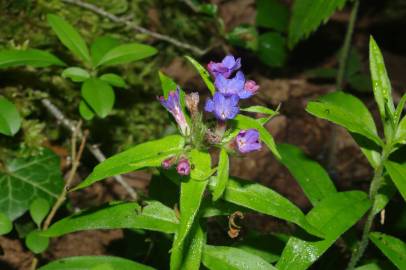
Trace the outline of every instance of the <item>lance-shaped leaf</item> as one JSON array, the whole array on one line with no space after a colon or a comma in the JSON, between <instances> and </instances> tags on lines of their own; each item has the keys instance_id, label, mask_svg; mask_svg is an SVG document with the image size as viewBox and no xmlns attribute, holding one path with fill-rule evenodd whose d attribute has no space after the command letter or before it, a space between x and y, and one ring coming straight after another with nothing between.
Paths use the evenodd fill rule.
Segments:
<instances>
[{"instance_id":1,"label":"lance-shaped leaf","mask_svg":"<svg viewBox=\"0 0 406 270\"><path fill-rule=\"evenodd\" d=\"M49 150L45 149L43 153L29 158L17 158L6 162L4 171L0 173L0 211L7 215L12 220L18 218L28 209L32 201L37 198L44 198L52 205L53 201L58 197L63 187L63 181L60 169L60 161L58 157Z\"/></svg>"},{"instance_id":2,"label":"lance-shaped leaf","mask_svg":"<svg viewBox=\"0 0 406 270\"><path fill-rule=\"evenodd\" d=\"M369 237L374 244L384 253L387 258L400 269L406 269L406 243L395 237L378 232L373 232L369 234Z\"/></svg>"},{"instance_id":3,"label":"lance-shaped leaf","mask_svg":"<svg viewBox=\"0 0 406 270\"><path fill-rule=\"evenodd\" d=\"M105 54L99 61L95 66L109 66L118 64L122 64L137 61L149 57L156 54L157 50L150 46L138 43L128 43L130 44L125 44L114 47Z\"/></svg>"},{"instance_id":4,"label":"lance-shaped leaf","mask_svg":"<svg viewBox=\"0 0 406 270\"><path fill-rule=\"evenodd\" d=\"M248 269L263 270L277 270L274 266L258 256L240 249L231 247L223 246L217 246L205 245L203 252L203 263L208 269L213 270L227 270L231 269L236 270L244 270Z\"/></svg>"},{"instance_id":5,"label":"lance-shaped leaf","mask_svg":"<svg viewBox=\"0 0 406 270\"><path fill-rule=\"evenodd\" d=\"M398 126L395 137L395 142L399 143L404 144L406 143L406 116L402 118Z\"/></svg>"},{"instance_id":6,"label":"lance-shaped leaf","mask_svg":"<svg viewBox=\"0 0 406 270\"><path fill-rule=\"evenodd\" d=\"M189 56L185 56L188 61L193 65L200 75L206 85L210 91L213 96L215 92L215 87L210 77L210 75L208 71L194 59L193 58Z\"/></svg>"},{"instance_id":7,"label":"lance-shaped leaf","mask_svg":"<svg viewBox=\"0 0 406 270\"><path fill-rule=\"evenodd\" d=\"M378 46L371 35L369 45L369 53L370 69L373 88L375 99L378 105L379 111L382 119L384 120L391 115L393 117L395 110L392 98L391 88L391 84L388 77L383 58L382 54Z\"/></svg>"},{"instance_id":8,"label":"lance-shaped leaf","mask_svg":"<svg viewBox=\"0 0 406 270\"><path fill-rule=\"evenodd\" d=\"M102 118L106 117L112 110L115 100L115 96L114 92L112 88L109 84L102 80L97 78L90 78L85 81L82 85L81 92L82 97L84 98L86 102L96 113L96 114Z\"/></svg>"},{"instance_id":9,"label":"lance-shaped leaf","mask_svg":"<svg viewBox=\"0 0 406 270\"><path fill-rule=\"evenodd\" d=\"M385 167L389 174L393 182L397 188L404 199L406 202L406 166L395 162L390 161L386 161L388 162L385 162Z\"/></svg>"},{"instance_id":10,"label":"lance-shaped leaf","mask_svg":"<svg viewBox=\"0 0 406 270\"><path fill-rule=\"evenodd\" d=\"M238 129L251 129L249 128L257 129L260 135L260 139L264 142L274 155L279 159L280 159L280 155L278 151L274 140L272 136L256 119L243 115L239 114L234 120Z\"/></svg>"},{"instance_id":11,"label":"lance-shaped leaf","mask_svg":"<svg viewBox=\"0 0 406 270\"><path fill-rule=\"evenodd\" d=\"M382 145L381 139L379 138L373 118L368 110L361 100L352 95L339 91L328 94L319 98L318 101L309 102L306 108L306 111L315 116L332 122L342 126L348 130L366 137L374 142L378 145Z\"/></svg>"},{"instance_id":12,"label":"lance-shaped leaf","mask_svg":"<svg viewBox=\"0 0 406 270\"><path fill-rule=\"evenodd\" d=\"M157 231L167 233L173 233L177 230L178 222L174 211L170 208L157 201L145 201L146 205L143 207L134 202L126 203L115 203L95 209L87 210L62 219L53 224L49 229L40 234L48 237L58 237L69 233L86 230L107 229L143 229Z\"/></svg>"},{"instance_id":13,"label":"lance-shaped leaf","mask_svg":"<svg viewBox=\"0 0 406 270\"><path fill-rule=\"evenodd\" d=\"M286 198L269 188L254 182L241 180L234 178L230 178L223 195L223 199L229 202L251 209L255 211L282 219L296 224L311 234L322 237L322 234L313 226L308 222L305 216L299 208L293 204ZM217 177L211 177L210 188L214 188Z\"/></svg>"},{"instance_id":14,"label":"lance-shaped leaf","mask_svg":"<svg viewBox=\"0 0 406 270\"><path fill-rule=\"evenodd\" d=\"M228 181L229 175L229 159L227 151L223 148L222 148L220 152L218 168L217 169L217 178L216 185L213 190L213 200L215 201L221 197L226 187Z\"/></svg>"},{"instance_id":15,"label":"lance-shaped leaf","mask_svg":"<svg viewBox=\"0 0 406 270\"><path fill-rule=\"evenodd\" d=\"M4 97L0 96L0 134L3 134L8 136L12 136L16 134L20 128L21 124L21 118L19 113L15 105Z\"/></svg>"},{"instance_id":16,"label":"lance-shaped leaf","mask_svg":"<svg viewBox=\"0 0 406 270\"><path fill-rule=\"evenodd\" d=\"M78 256L74 257L69 257L57 260L39 268L38 270L96 270L100 269L113 270L154 270L154 268L145 265L126 259L117 257L109 256Z\"/></svg>"},{"instance_id":17,"label":"lance-shaped leaf","mask_svg":"<svg viewBox=\"0 0 406 270\"><path fill-rule=\"evenodd\" d=\"M183 136L175 135L171 135L158 140L150 141L133 147L123 152L113 156L107 159L95 167L92 173L79 185L74 189L81 189L105 178L121 174L147 167L156 167L161 165L162 161L170 156L178 154L183 150L184 142Z\"/></svg>"},{"instance_id":18,"label":"lance-shaped leaf","mask_svg":"<svg viewBox=\"0 0 406 270\"><path fill-rule=\"evenodd\" d=\"M99 62L104 55L109 51L120 44L119 40L109 36L103 36L96 38L92 44L90 49L92 61L94 65Z\"/></svg>"},{"instance_id":19,"label":"lance-shaped leaf","mask_svg":"<svg viewBox=\"0 0 406 270\"><path fill-rule=\"evenodd\" d=\"M281 161L289 170L295 178L312 204L315 205L328 196L337 192L335 187L327 172L323 169L319 163L310 159L297 147L287 144L278 144L278 150L281 156Z\"/></svg>"},{"instance_id":20,"label":"lance-shaped leaf","mask_svg":"<svg viewBox=\"0 0 406 270\"><path fill-rule=\"evenodd\" d=\"M62 43L75 55L87 63L91 63L91 60L88 48L84 40L83 39L73 26L66 21L62 18L56 15L52 14L48 14L47 18L49 24L52 28Z\"/></svg>"},{"instance_id":21,"label":"lance-shaped leaf","mask_svg":"<svg viewBox=\"0 0 406 270\"><path fill-rule=\"evenodd\" d=\"M277 264L278 270L303 270L309 268L339 237L359 220L370 207L371 204L366 193L358 191L350 191L348 192L342 192L333 194L323 200L319 203L308 213L306 217L308 221L325 235L325 239L318 241L306 241L295 237L291 237L283 251L280 259Z\"/></svg>"},{"instance_id":22,"label":"lance-shaped leaf","mask_svg":"<svg viewBox=\"0 0 406 270\"><path fill-rule=\"evenodd\" d=\"M163 96L164 96L166 100L170 91L175 91L177 88L177 84L169 77L160 71L159 72L159 76L161 84L161 87L163 92Z\"/></svg>"},{"instance_id":23,"label":"lance-shaped leaf","mask_svg":"<svg viewBox=\"0 0 406 270\"><path fill-rule=\"evenodd\" d=\"M55 56L50 53L49 52L35 49L27 49L25 50L4 50L0 51L0 68L4 68L20 66L27 66L25 65L36 67L47 67L52 65L63 66L66 64Z\"/></svg>"}]
</instances>

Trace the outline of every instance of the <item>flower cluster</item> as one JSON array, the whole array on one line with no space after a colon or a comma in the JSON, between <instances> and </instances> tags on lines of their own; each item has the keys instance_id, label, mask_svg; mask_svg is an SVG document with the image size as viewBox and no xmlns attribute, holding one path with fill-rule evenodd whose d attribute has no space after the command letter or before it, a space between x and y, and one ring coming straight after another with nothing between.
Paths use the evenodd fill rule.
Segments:
<instances>
[{"instance_id":1,"label":"flower cluster","mask_svg":"<svg viewBox=\"0 0 406 270\"><path fill-rule=\"evenodd\" d=\"M239 70L241 67L241 58L236 59L231 55L227 55L221 62L217 63L211 61L208 65L208 70L213 77L216 90L212 98L207 99L204 107L204 111L213 113L218 122L217 129L215 133L207 129L206 137L215 136L211 144L216 144L220 143L226 127L226 121L235 118L239 112L239 100L249 98L255 94L259 88L255 81L245 79L243 72ZM180 129L182 135L193 138L195 124L193 121L199 122L198 113L199 95L196 93L191 93L185 97L185 103L192 117L192 124L187 121L180 102L180 91L178 87L175 91L169 92L168 97L159 96L159 101L172 115L175 119ZM244 154L261 149L260 135L256 129L240 130L232 143L237 148L239 152ZM189 160L183 155L180 157L172 157L168 158L162 162L162 167L168 169L176 164L177 172L181 175L189 175L191 168Z\"/></svg>"}]
</instances>

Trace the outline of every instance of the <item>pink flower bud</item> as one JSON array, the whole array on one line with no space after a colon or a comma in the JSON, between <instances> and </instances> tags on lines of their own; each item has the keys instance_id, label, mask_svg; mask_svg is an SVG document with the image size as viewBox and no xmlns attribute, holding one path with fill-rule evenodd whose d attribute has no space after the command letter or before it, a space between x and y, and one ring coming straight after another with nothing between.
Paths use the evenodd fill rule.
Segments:
<instances>
[{"instance_id":1,"label":"pink flower bud","mask_svg":"<svg viewBox=\"0 0 406 270\"><path fill-rule=\"evenodd\" d=\"M190 174L190 164L188 160L189 159L181 159L178 164L177 167L177 171L179 174L180 175L186 176Z\"/></svg>"}]
</instances>

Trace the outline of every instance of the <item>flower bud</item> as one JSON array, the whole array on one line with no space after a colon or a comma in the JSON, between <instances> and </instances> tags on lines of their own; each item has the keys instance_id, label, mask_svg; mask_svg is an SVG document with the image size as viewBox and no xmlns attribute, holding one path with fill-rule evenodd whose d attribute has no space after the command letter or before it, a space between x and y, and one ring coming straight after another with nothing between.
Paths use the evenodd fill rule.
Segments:
<instances>
[{"instance_id":1,"label":"flower bud","mask_svg":"<svg viewBox=\"0 0 406 270\"><path fill-rule=\"evenodd\" d=\"M192 116L193 117L197 115L198 113L199 98L199 94L196 92L194 92L189 94L185 96L186 105L187 107Z\"/></svg>"},{"instance_id":2,"label":"flower bud","mask_svg":"<svg viewBox=\"0 0 406 270\"><path fill-rule=\"evenodd\" d=\"M163 160L161 164L162 168L167 169L168 169L173 165L175 161L175 157L173 156L171 157L170 157L164 160L164 162Z\"/></svg>"},{"instance_id":3,"label":"flower bud","mask_svg":"<svg viewBox=\"0 0 406 270\"><path fill-rule=\"evenodd\" d=\"M183 158L183 159L180 160L177 166L177 171L179 175L186 176L190 174L190 164L188 159Z\"/></svg>"}]
</instances>

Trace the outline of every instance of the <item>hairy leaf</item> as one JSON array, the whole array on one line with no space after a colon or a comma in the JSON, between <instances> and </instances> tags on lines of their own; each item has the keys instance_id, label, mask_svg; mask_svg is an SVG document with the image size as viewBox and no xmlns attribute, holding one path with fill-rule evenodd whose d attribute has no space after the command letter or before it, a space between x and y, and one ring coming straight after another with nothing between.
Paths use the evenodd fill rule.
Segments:
<instances>
[{"instance_id":1,"label":"hairy leaf","mask_svg":"<svg viewBox=\"0 0 406 270\"><path fill-rule=\"evenodd\" d=\"M385 162L385 167L389 174L393 182L399 191L405 201L406 201L406 166L395 162L390 161L386 161L388 162Z\"/></svg>"},{"instance_id":2,"label":"hairy leaf","mask_svg":"<svg viewBox=\"0 0 406 270\"><path fill-rule=\"evenodd\" d=\"M406 269L406 243L395 237L381 233L377 232L373 232L368 236L371 240L385 255L394 264L400 269Z\"/></svg>"},{"instance_id":3,"label":"hairy leaf","mask_svg":"<svg viewBox=\"0 0 406 270\"><path fill-rule=\"evenodd\" d=\"M227 151L226 151L223 147L220 152L219 161L217 172L217 178L216 185L213 190L213 200L215 201L221 197L226 187L228 181L229 175L229 159Z\"/></svg>"}]
</instances>

